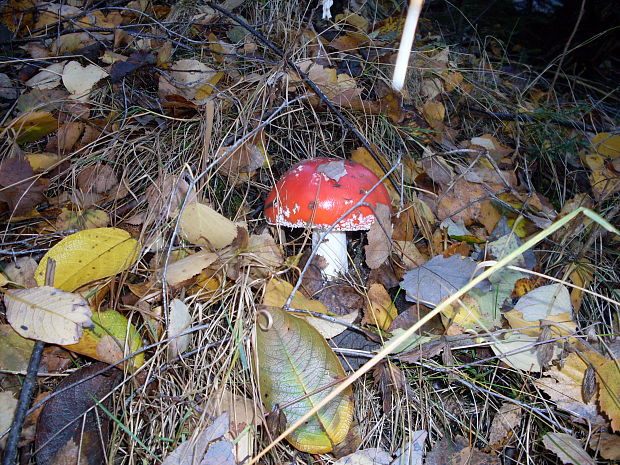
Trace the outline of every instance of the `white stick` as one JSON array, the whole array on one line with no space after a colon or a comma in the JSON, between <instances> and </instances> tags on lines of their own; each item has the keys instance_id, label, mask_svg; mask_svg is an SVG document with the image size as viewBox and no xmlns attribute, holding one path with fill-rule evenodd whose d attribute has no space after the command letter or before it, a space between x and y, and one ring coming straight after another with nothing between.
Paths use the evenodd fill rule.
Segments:
<instances>
[{"instance_id":1,"label":"white stick","mask_svg":"<svg viewBox=\"0 0 620 465\"><path fill-rule=\"evenodd\" d=\"M402 34L392 81L392 86L395 90L399 91L403 88L408 64L418 22L424 0L411 0Z\"/></svg>"}]
</instances>

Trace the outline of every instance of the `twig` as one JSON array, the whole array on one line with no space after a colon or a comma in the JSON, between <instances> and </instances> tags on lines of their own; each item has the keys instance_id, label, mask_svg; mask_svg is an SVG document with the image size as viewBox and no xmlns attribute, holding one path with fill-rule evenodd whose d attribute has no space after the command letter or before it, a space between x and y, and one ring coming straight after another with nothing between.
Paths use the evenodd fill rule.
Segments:
<instances>
[{"instance_id":1,"label":"twig","mask_svg":"<svg viewBox=\"0 0 620 465\"><path fill-rule=\"evenodd\" d=\"M8 436L3 458L2 465L12 465L16 462L17 454L17 448L24 422L28 414L28 410L37 384L37 377L42 356L45 345L43 341L37 340L33 348L26 374L20 393L10 431ZM45 286L53 286L56 264L55 259L49 258L47 264L45 278Z\"/></svg>"},{"instance_id":2,"label":"twig","mask_svg":"<svg viewBox=\"0 0 620 465\"><path fill-rule=\"evenodd\" d=\"M335 106L324 94L318 86L289 58L274 44L261 33L243 20L220 6L211 2L206 2L207 5L220 12L234 21L247 30L256 37L275 53L283 59L308 85L325 104L338 118L345 127L352 132L370 154L384 172L388 172L388 168L384 164L382 159L378 155L366 139L357 129ZM390 177L387 177L398 194L402 195L401 189L397 182Z\"/></svg>"}]
</instances>

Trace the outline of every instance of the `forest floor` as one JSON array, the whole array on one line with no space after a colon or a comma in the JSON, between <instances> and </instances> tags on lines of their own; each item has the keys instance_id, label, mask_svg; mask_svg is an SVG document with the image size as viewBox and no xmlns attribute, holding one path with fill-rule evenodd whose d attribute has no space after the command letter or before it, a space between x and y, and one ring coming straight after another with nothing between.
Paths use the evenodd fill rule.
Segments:
<instances>
[{"instance_id":1,"label":"forest floor","mask_svg":"<svg viewBox=\"0 0 620 465\"><path fill-rule=\"evenodd\" d=\"M514 59L514 48L484 35L457 40L422 12L403 90L396 92L390 84L405 15L396 1L351 2L351 10L336 11L327 19L303 2L226 0L217 4L190 1L42 2L10 0L0 14L0 107L2 111L0 169L0 430L5 463L68 464L283 464L603 464L620 460L620 239L618 231L620 176L617 89L562 72L561 57L543 69ZM327 156L320 182L341 188L354 161L368 168L372 182L351 196L349 206L374 213L371 230L347 233L348 272L326 280L324 259L316 257L307 218L295 228L267 223L265 214L288 195L265 201L280 178L300 161ZM309 182L299 193L320 195ZM380 191L385 203L369 200Z\"/></svg>"}]
</instances>

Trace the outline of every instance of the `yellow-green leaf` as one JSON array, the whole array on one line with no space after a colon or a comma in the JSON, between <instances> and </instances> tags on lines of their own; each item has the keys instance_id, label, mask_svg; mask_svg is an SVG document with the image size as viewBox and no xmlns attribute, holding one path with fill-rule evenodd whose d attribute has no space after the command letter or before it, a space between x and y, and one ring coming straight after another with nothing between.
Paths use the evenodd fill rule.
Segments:
<instances>
[{"instance_id":1,"label":"yellow-green leaf","mask_svg":"<svg viewBox=\"0 0 620 465\"><path fill-rule=\"evenodd\" d=\"M125 270L134 264L137 259L140 247L138 242L130 236L128 232L115 228L98 228L81 231L66 237L48 251L39 264L35 273L35 278L39 286L43 286L48 258L56 260L54 287L68 291L72 291L87 283L112 276Z\"/></svg>"},{"instance_id":2,"label":"yellow-green leaf","mask_svg":"<svg viewBox=\"0 0 620 465\"><path fill-rule=\"evenodd\" d=\"M16 332L24 337L61 345L74 343L78 341L82 334L82 327L91 325L91 310L84 298L79 295L48 286L42 286L28 289L5 291L4 301L6 306L6 315L7 319Z\"/></svg>"},{"instance_id":3,"label":"yellow-green leaf","mask_svg":"<svg viewBox=\"0 0 620 465\"><path fill-rule=\"evenodd\" d=\"M345 373L338 359L322 336L307 322L276 307L263 307L267 318L259 317L259 321L268 319L270 324L259 324L256 330L259 382L262 400L267 410L280 405L287 421L287 425L294 423L331 392L334 382L344 377ZM287 440L296 448L302 451L314 454L330 452L336 444L340 443L348 433L352 420L353 408L352 391L349 387L288 436ZM331 384L331 386L307 397L304 396Z\"/></svg>"},{"instance_id":4,"label":"yellow-green leaf","mask_svg":"<svg viewBox=\"0 0 620 465\"><path fill-rule=\"evenodd\" d=\"M65 349L111 364L138 350L143 346L138 332L125 316L114 310L95 313L91 318L94 325L92 329L86 329L77 344L66 345ZM144 364L144 353L135 356L132 360L132 367L137 368Z\"/></svg>"}]
</instances>

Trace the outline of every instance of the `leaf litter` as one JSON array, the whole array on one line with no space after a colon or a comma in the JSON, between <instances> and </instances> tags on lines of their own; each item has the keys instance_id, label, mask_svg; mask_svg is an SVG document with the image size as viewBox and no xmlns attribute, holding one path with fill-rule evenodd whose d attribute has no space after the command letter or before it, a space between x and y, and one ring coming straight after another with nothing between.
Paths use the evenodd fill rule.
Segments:
<instances>
[{"instance_id":1,"label":"leaf litter","mask_svg":"<svg viewBox=\"0 0 620 465\"><path fill-rule=\"evenodd\" d=\"M240 463L257 455L272 438L262 422L269 408L255 373L282 368L271 360L257 361L255 343L260 304L291 308L285 340L322 347L335 368L314 385L321 393L414 325L421 328L391 352L390 369L364 374L382 380L377 384L356 380L350 401L359 425L338 428L328 423L318 436L292 440L283 450L350 451L350 463L396 463L405 456L413 463L493 463L522 439L538 446L518 453L521 461L583 463L615 456L610 438L619 431L617 324L617 239L590 217L579 216L537 246L513 257L510 268L499 270L425 323L428 314L492 263L507 256L536 233L584 205L611 221L617 216L619 146L612 112L579 100L580 91L564 94L503 66L512 51L492 41L485 50L448 48L432 19L424 19L417 37L405 90L397 94L384 82L403 28L404 12L394 5L371 12L367 5L351 5L349 12L323 1L327 19L304 18L293 9L257 8L236 0L212 6L121 1L122 10L96 5L12 1L3 8L0 22L24 44L0 74L0 96L6 109L0 166L1 278L9 325L4 325L0 369L23 372L32 343L15 332L35 328L27 337L54 343L55 365L67 375L69 364L118 363L124 370L122 392L114 393L119 435L129 448L111 445L110 458L135 453L135 460L180 463ZM279 176L298 160L327 155L335 158L324 173L326 181L340 182L343 158L359 161L379 177L396 168L384 182L393 204L376 208L377 220L369 232L350 235L347 251L351 272L340 280L324 281L319 262L307 264L310 247L306 231L267 227L262 214L264 197ZM65 309L43 285L49 257L56 262L54 286L84 303L68 330L46 315ZM82 453L100 463L99 450L78 434L59 443L58 462ZM282 425L291 424L290 411L316 395L302 387L288 405L270 405ZM43 301L16 306L12 296L44 295ZM209 403L223 392L230 398L217 409ZM39 386L54 389L55 380L39 378ZM398 420L401 411L422 430ZM528 406L542 403L551 415ZM284 387L300 386L287 377ZM234 406L246 405L243 416Z\"/></svg>"}]
</instances>

